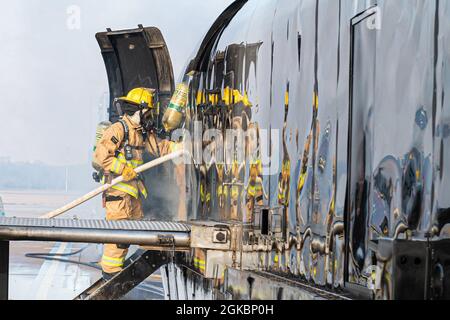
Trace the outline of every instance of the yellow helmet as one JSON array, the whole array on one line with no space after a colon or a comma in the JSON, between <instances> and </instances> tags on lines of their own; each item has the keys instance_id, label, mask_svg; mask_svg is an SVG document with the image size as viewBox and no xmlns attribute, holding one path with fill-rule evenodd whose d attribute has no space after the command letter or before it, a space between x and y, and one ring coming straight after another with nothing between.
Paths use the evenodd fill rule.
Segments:
<instances>
[{"instance_id":1,"label":"yellow helmet","mask_svg":"<svg viewBox=\"0 0 450 320\"><path fill-rule=\"evenodd\" d=\"M139 106L142 106L150 108L153 108L154 97L155 91L154 89L144 88L140 87L142 88L136 88L131 90L126 97L122 97L117 99Z\"/></svg>"},{"instance_id":2,"label":"yellow helmet","mask_svg":"<svg viewBox=\"0 0 450 320\"><path fill-rule=\"evenodd\" d=\"M288 175L286 174L290 174L290 170L291 164L290 160L283 160L282 165L282 173Z\"/></svg>"},{"instance_id":3,"label":"yellow helmet","mask_svg":"<svg viewBox=\"0 0 450 320\"><path fill-rule=\"evenodd\" d=\"M255 159L251 161L250 166L251 169L256 169L258 175L262 175L263 171L263 168L261 159Z\"/></svg>"},{"instance_id":4,"label":"yellow helmet","mask_svg":"<svg viewBox=\"0 0 450 320\"><path fill-rule=\"evenodd\" d=\"M252 107L252 103L250 101L247 93L244 94L244 97L238 90L234 90L229 87L226 87L223 91L223 100L226 105L229 105L233 103L238 103L242 102L246 107Z\"/></svg>"}]
</instances>

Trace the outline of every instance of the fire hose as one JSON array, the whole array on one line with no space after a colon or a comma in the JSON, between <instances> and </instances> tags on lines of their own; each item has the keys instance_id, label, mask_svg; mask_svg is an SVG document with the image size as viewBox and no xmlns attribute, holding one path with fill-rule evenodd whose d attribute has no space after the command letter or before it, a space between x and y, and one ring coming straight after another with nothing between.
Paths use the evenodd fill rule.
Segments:
<instances>
[{"instance_id":1,"label":"fire hose","mask_svg":"<svg viewBox=\"0 0 450 320\"><path fill-rule=\"evenodd\" d=\"M89 245L86 246L80 249L70 253L29 253L25 254L25 257L33 259L37 259L51 261L58 261L60 262L73 264L80 265L92 268L99 270L102 270L98 262L85 262L72 260L63 258L63 257L67 257L74 256L81 253L89 247Z\"/></svg>"},{"instance_id":2,"label":"fire hose","mask_svg":"<svg viewBox=\"0 0 450 320\"><path fill-rule=\"evenodd\" d=\"M51 219L61 215L65 213L99 195L106 191L112 187L124 181L124 177L120 176L115 179L109 184L105 184L68 204L58 209L48 213L40 217L44 219ZM140 174L150 169L160 165L169 161L180 157L189 153L184 150L180 150L152 161L145 164L135 169L136 173Z\"/></svg>"}]
</instances>

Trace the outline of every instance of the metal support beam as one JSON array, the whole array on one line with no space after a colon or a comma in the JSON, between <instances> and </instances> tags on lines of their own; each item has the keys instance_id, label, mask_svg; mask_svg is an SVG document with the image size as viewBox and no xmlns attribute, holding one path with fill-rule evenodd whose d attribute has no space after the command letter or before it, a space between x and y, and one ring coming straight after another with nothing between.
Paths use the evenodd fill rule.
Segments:
<instances>
[{"instance_id":1,"label":"metal support beam","mask_svg":"<svg viewBox=\"0 0 450 320\"><path fill-rule=\"evenodd\" d=\"M159 247L167 247L171 248L175 245L178 249L189 249L190 237L189 233L185 232L166 232L144 231L112 230L86 230L80 229L58 228L26 227L13 227L11 228L0 228L0 239L6 239L12 241L47 241L60 242L83 243L111 243L129 245L135 245Z\"/></svg>"},{"instance_id":2,"label":"metal support beam","mask_svg":"<svg viewBox=\"0 0 450 320\"><path fill-rule=\"evenodd\" d=\"M155 272L162 266L170 262L172 259L176 260L184 258L184 254L171 251L147 251L137 257L133 256L128 265L122 271L109 281L105 281L101 279L77 297L74 300L117 300L123 297L142 282Z\"/></svg>"},{"instance_id":3,"label":"metal support beam","mask_svg":"<svg viewBox=\"0 0 450 320\"><path fill-rule=\"evenodd\" d=\"M8 300L9 274L9 242L7 241L0 241L0 300Z\"/></svg>"}]
</instances>

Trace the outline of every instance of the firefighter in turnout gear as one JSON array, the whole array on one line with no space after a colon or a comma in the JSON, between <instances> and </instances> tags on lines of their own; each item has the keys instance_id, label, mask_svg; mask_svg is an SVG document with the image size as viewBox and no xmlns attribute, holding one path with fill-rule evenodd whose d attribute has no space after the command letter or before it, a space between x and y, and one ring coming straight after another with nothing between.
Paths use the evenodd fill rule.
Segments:
<instances>
[{"instance_id":1,"label":"firefighter in turnout gear","mask_svg":"<svg viewBox=\"0 0 450 320\"><path fill-rule=\"evenodd\" d=\"M242 176L245 163L240 163L234 159L231 170L232 176L232 180L230 193L231 199L231 212L230 219L235 221L242 220L242 206L244 191L244 184L240 181L243 181Z\"/></svg>"},{"instance_id":2,"label":"firefighter in turnout gear","mask_svg":"<svg viewBox=\"0 0 450 320\"><path fill-rule=\"evenodd\" d=\"M230 186L225 183L225 171L224 164L216 164L218 176L217 189L217 193L219 212L219 216L221 220L221 221L225 221L227 218L226 213L228 209L229 205L228 206L229 192L229 187Z\"/></svg>"},{"instance_id":3,"label":"firefighter in turnout gear","mask_svg":"<svg viewBox=\"0 0 450 320\"><path fill-rule=\"evenodd\" d=\"M285 93L285 104L284 108L285 112L284 118L283 133L283 154L282 167L281 172L279 176L278 189L278 204L282 206L287 207L289 204L290 181L291 163L289 156L288 148L287 144L288 136L288 130L287 125L289 109L289 82Z\"/></svg>"},{"instance_id":4,"label":"firefighter in turnout gear","mask_svg":"<svg viewBox=\"0 0 450 320\"><path fill-rule=\"evenodd\" d=\"M125 180L103 193L103 203L106 210L106 220L139 220L143 218L142 199L147 197L147 192L142 178L133 170L143 164L143 154L146 149L154 156L159 157L173 152L175 143L165 140L160 140L149 130L147 121L154 110L153 101L154 90L145 88L135 88L126 97L115 99L115 104L122 118L106 130L97 144L93 160L103 169L103 183L110 182L116 177L122 175ZM105 243L101 263L104 279L108 280L122 270L128 250L128 246Z\"/></svg>"},{"instance_id":5,"label":"firefighter in turnout gear","mask_svg":"<svg viewBox=\"0 0 450 320\"><path fill-rule=\"evenodd\" d=\"M254 220L253 214L255 206L261 206L264 204L264 200L267 196L264 190L262 176L262 163L259 159L251 162L249 180L246 188L247 192L247 209L249 214L247 218L249 220L246 222L253 222Z\"/></svg>"}]
</instances>

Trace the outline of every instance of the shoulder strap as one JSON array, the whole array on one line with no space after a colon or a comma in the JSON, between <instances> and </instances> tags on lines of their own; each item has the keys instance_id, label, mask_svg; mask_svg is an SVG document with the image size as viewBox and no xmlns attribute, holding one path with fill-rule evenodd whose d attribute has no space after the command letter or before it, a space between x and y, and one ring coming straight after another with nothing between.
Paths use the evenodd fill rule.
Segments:
<instances>
[{"instance_id":1,"label":"shoulder strap","mask_svg":"<svg viewBox=\"0 0 450 320\"><path fill-rule=\"evenodd\" d=\"M124 138L125 144L128 144L129 140L129 130L128 126L124 120L122 119L119 120L119 121L121 124L124 130Z\"/></svg>"},{"instance_id":2,"label":"shoulder strap","mask_svg":"<svg viewBox=\"0 0 450 320\"><path fill-rule=\"evenodd\" d=\"M122 119L119 120L119 121L122 125L124 130L124 134L123 145L129 145L132 149L139 150L145 150L145 147L131 146L129 143L129 128L126 122Z\"/></svg>"}]
</instances>

